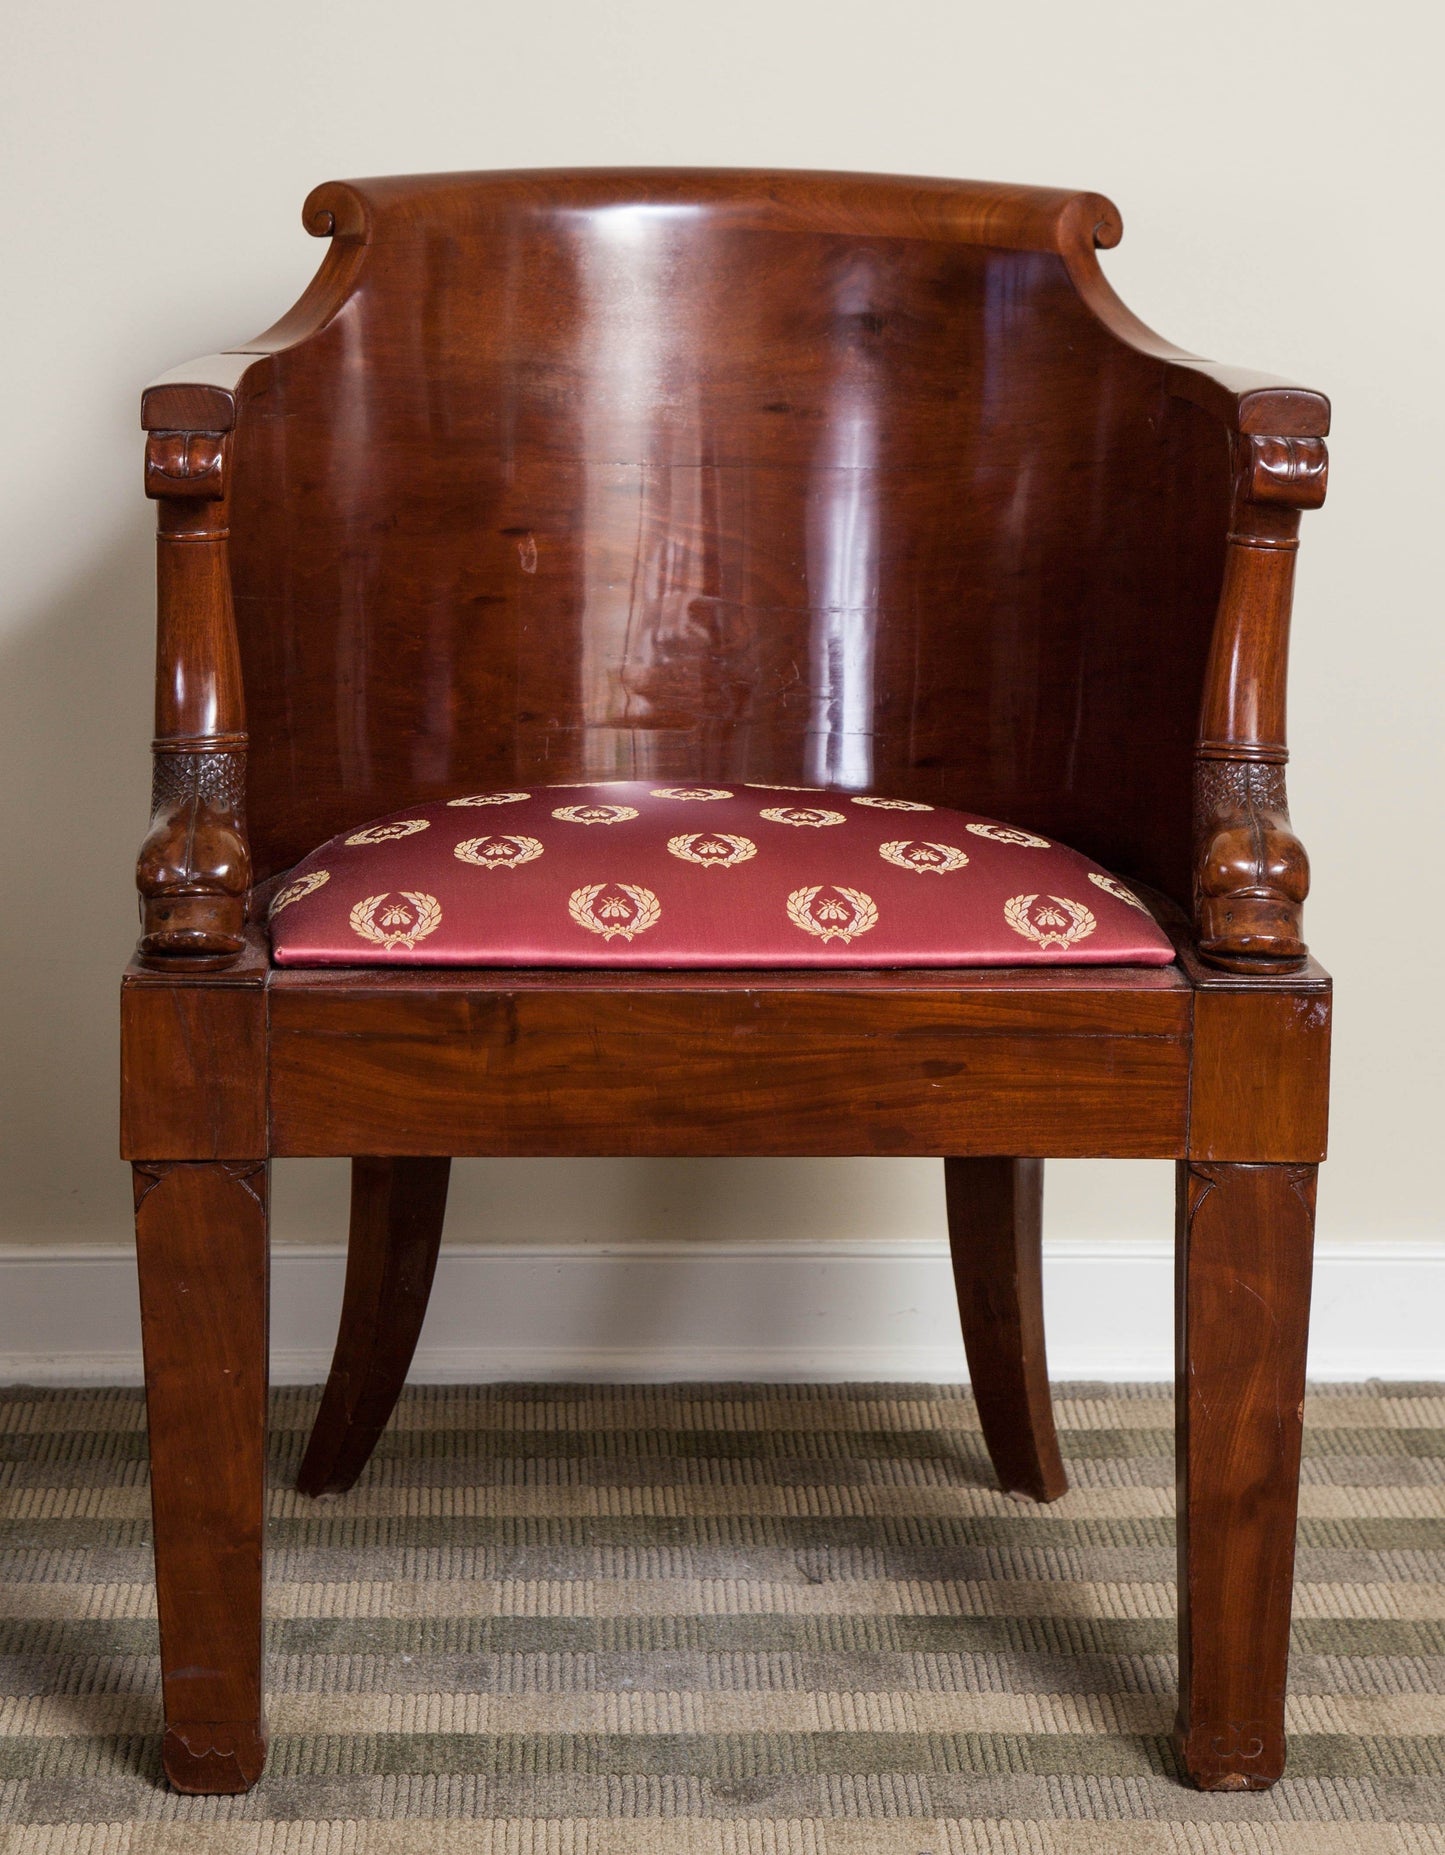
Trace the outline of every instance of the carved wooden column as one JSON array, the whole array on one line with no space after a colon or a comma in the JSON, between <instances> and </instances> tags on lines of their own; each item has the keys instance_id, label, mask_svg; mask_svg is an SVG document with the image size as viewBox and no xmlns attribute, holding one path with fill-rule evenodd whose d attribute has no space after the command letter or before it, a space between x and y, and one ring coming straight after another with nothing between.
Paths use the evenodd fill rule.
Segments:
<instances>
[{"instance_id":1,"label":"carved wooden column","mask_svg":"<svg viewBox=\"0 0 1445 1855\"><path fill-rule=\"evenodd\" d=\"M1323 439L1241 435L1236 439L1234 501L1223 588L1206 678L1196 762L1196 909L1201 954L1212 964L1236 971L1285 971L1302 964L1307 950L1302 934L1302 909L1309 883L1308 856L1290 827L1285 786L1286 741L1285 696L1289 629L1300 513L1324 502L1328 457Z\"/></svg>"},{"instance_id":2,"label":"carved wooden column","mask_svg":"<svg viewBox=\"0 0 1445 1855\"><path fill-rule=\"evenodd\" d=\"M141 956L149 960L218 963L239 953L251 879L244 819L245 713L233 614L228 553L229 473L234 404L230 393L214 387L165 385L150 389L144 402L146 493L158 504L158 631L152 819L136 868L142 907Z\"/></svg>"}]
</instances>

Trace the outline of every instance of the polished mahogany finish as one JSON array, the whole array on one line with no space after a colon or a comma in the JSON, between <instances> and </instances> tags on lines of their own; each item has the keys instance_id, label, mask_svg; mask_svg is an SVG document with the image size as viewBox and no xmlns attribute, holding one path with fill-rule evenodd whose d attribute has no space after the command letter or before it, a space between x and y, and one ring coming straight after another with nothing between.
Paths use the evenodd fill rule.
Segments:
<instances>
[{"instance_id":1,"label":"polished mahogany finish","mask_svg":"<svg viewBox=\"0 0 1445 1855\"><path fill-rule=\"evenodd\" d=\"M1284 1714L1317 1171L1316 1166L1189 1163L1179 1167L1177 1257L1179 1275L1176 1401L1181 1694L1175 1739L1183 1767L1219 1789L1265 1789L1285 1763Z\"/></svg>"},{"instance_id":2,"label":"polished mahogany finish","mask_svg":"<svg viewBox=\"0 0 1445 1855\"><path fill-rule=\"evenodd\" d=\"M268 1381L268 1179L265 1161L151 1163L134 1165L138 1267L144 1337L156 1570L166 1725L163 1759L172 1782L182 1791L231 1792L249 1789L263 1770L267 1742L262 1696L266 1412Z\"/></svg>"},{"instance_id":3,"label":"polished mahogany finish","mask_svg":"<svg viewBox=\"0 0 1445 1855\"><path fill-rule=\"evenodd\" d=\"M353 1161L348 1264L337 1351L297 1482L300 1492L314 1496L347 1491L365 1467L403 1388L426 1312L442 1235L451 1159L358 1158Z\"/></svg>"},{"instance_id":4,"label":"polished mahogany finish","mask_svg":"<svg viewBox=\"0 0 1445 1855\"><path fill-rule=\"evenodd\" d=\"M277 1156L444 1152L453 1156L977 1154L1168 1157L1183 1151L1187 1126L1191 992L1175 969L1065 969L997 972L652 974L647 973L354 971L278 969L270 984L270 1151Z\"/></svg>"},{"instance_id":5,"label":"polished mahogany finish","mask_svg":"<svg viewBox=\"0 0 1445 1855\"><path fill-rule=\"evenodd\" d=\"M1190 820L1196 740L1201 761L1197 863L1209 938L1224 958L1297 959L1302 859L1282 820L1283 685L1291 553L1299 510L1320 500L1328 407L1319 395L1209 368L1150 337L1111 294L1094 254L1120 237L1118 213L1097 195L874 177L601 171L385 180L318 187L304 216L331 249L303 302L252 346L149 389L148 493L161 498L164 564L157 736L166 749L240 755L247 743L222 559L227 533L250 738L251 849L264 878L339 830L408 802L525 778L757 778L882 789L1030 824L1192 905ZM187 795L214 840L177 867L164 831L147 867L153 953L214 946L233 931L236 806Z\"/></svg>"},{"instance_id":6,"label":"polished mahogany finish","mask_svg":"<svg viewBox=\"0 0 1445 1855\"><path fill-rule=\"evenodd\" d=\"M1279 1775L1313 1170L1324 1151L1330 991L1301 934L1308 861L1289 824L1283 778L1288 627L1299 516L1323 498L1328 405L1318 394L1197 361L1144 330L1109 290L1095 253L1121 236L1116 210L1096 194L884 177L746 172L604 171L443 176L326 184L304 209L328 254L300 304L250 347L175 371L145 393L146 487L160 511L155 793L139 869L144 933L124 991L124 1145L137 1170L170 1775L183 1789L242 1789L261 1761L259 1602L266 1161L274 1155L358 1155L348 1285L336 1363L303 1483L336 1489L357 1474L398 1392L420 1323L454 1154L932 1154L944 1157L963 1326L990 1453L1005 1485L1047 1500L1065 1485L1047 1404L1038 1267L1040 1164L1047 1155L1173 1157L1186 1169L1180 1243L1182 1764L1197 1784L1259 1787ZM821 973L275 969L262 923L283 874L327 837L393 810L490 786L626 778L869 788L1007 819L1073 845L1147 890L1180 951L1171 968Z\"/></svg>"},{"instance_id":7,"label":"polished mahogany finish","mask_svg":"<svg viewBox=\"0 0 1445 1855\"><path fill-rule=\"evenodd\" d=\"M1041 1261L1043 1170L1042 1160L950 1157L944 1163L950 1240L969 1374L989 1455L1004 1491L1052 1502L1068 1490L1054 1424L1046 1363Z\"/></svg>"},{"instance_id":8,"label":"polished mahogany finish","mask_svg":"<svg viewBox=\"0 0 1445 1855\"><path fill-rule=\"evenodd\" d=\"M229 544L231 430L235 411L228 392L197 387L167 388L159 384L146 392L145 493L158 502L158 626L152 824L138 859L137 882L142 901L142 954L218 962L239 952L252 874L245 824L245 712L232 602Z\"/></svg>"}]
</instances>

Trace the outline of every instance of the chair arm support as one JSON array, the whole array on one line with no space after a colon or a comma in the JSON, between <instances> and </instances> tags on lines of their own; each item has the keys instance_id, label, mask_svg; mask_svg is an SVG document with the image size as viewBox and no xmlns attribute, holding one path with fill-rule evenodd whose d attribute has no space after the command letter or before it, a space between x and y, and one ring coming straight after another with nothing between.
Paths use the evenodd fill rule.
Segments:
<instances>
[{"instance_id":1,"label":"chair arm support","mask_svg":"<svg viewBox=\"0 0 1445 1855\"><path fill-rule=\"evenodd\" d=\"M147 961L201 958L207 965L240 953L250 885L250 858L244 824L244 755L236 752L161 753L155 753L151 826L139 853L136 876L142 907L141 957Z\"/></svg>"},{"instance_id":2,"label":"chair arm support","mask_svg":"<svg viewBox=\"0 0 1445 1855\"><path fill-rule=\"evenodd\" d=\"M1199 952L1209 963L1238 973L1269 973L1295 969L1307 957L1301 915L1309 884L1308 858L1290 824L1285 783L1287 656L1300 514L1324 502L1328 459L1322 436L1315 432L1262 432L1250 426L1266 413L1284 423L1293 404L1298 424L1328 427L1328 403L1299 390L1268 387L1234 394L1233 501L1222 589L1206 672L1195 767L1195 898ZM1228 376L1214 370L1211 389L1223 393ZM1325 407L1320 419L1305 416L1312 400Z\"/></svg>"},{"instance_id":3,"label":"chair arm support","mask_svg":"<svg viewBox=\"0 0 1445 1855\"><path fill-rule=\"evenodd\" d=\"M156 716L151 824L136 866L143 924L138 953L148 964L224 964L241 952L252 875L245 823L245 712L232 602L228 551L229 479L236 385L255 355L219 355L176 371L147 388L143 401L146 491L158 511Z\"/></svg>"}]
</instances>

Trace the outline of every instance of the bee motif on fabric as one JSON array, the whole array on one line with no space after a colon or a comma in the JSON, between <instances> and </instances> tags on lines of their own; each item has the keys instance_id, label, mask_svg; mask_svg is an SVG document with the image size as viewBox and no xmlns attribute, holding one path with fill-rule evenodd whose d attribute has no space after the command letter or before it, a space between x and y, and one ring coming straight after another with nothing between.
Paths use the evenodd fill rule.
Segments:
<instances>
[{"instance_id":1,"label":"bee motif on fabric","mask_svg":"<svg viewBox=\"0 0 1445 1855\"><path fill-rule=\"evenodd\" d=\"M1049 840L1017 828L987 823L970 823L965 827L968 832L992 841L1027 848L1050 848Z\"/></svg>"},{"instance_id":2,"label":"bee motif on fabric","mask_svg":"<svg viewBox=\"0 0 1445 1855\"><path fill-rule=\"evenodd\" d=\"M1062 897L1026 894L1010 898L1004 905L1005 919L1012 930L1035 943L1043 950L1053 946L1063 950L1092 934L1097 926L1096 916L1084 905Z\"/></svg>"},{"instance_id":3,"label":"bee motif on fabric","mask_svg":"<svg viewBox=\"0 0 1445 1855\"><path fill-rule=\"evenodd\" d=\"M718 868L733 867L757 856L756 845L746 837L725 833L695 833L675 836L668 840L667 847L670 854L691 863Z\"/></svg>"},{"instance_id":4,"label":"bee motif on fabric","mask_svg":"<svg viewBox=\"0 0 1445 1855\"><path fill-rule=\"evenodd\" d=\"M827 942L837 938L846 946L856 937L871 930L878 920L878 909L872 898L862 891L851 888L812 885L792 891L787 900L787 916L798 928Z\"/></svg>"},{"instance_id":5,"label":"bee motif on fabric","mask_svg":"<svg viewBox=\"0 0 1445 1855\"><path fill-rule=\"evenodd\" d=\"M764 808L759 815L765 820L800 827L824 827L842 824L846 821L844 815L833 811L818 808L791 807Z\"/></svg>"},{"instance_id":6,"label":"bee motif on fabric","mask_svg":"<svg viewBox=\"0 0 1445 1855\"><path fill-rule=\"evenodd\" d=\"M459 860L487 868L513 868L536 859L543 854L544 845L533 837L496 834L491 836L469 839L457 844L453 853Z\"/></svg>"},{"instance_id":7,"label":"bee motif on fabric","mask_svg":"<svg viewBox=\"0 0 1445 1855\"><path fill-rule=\"evenodd\" d=\"M569 914L574 922L609 941L619 937L629 942L638 934L652 927L660 917L660 903L654 892L639 885L620 883L596 883L573 890L568 902Z\"/></svg>"},{"instance_id":8,"label":"bee motif on fabric","mask_svg":"<svg viewBox=\"0 0 1445 1855\"><path fill-rule=\"evenodd\" d=\"M608 825L629 820L639 816L636 808L624 805L582 804L557 808L551 813L554 819L565 822L575 822L587 825L600 824Z\"/></svg>"},{"instance_id":9,"label":"bee motif on fabric","mask_svg":"<svg viewBox=\"0 0 1445 1855\"><path fill-rule=\"evenodd\" d=\"M895 840L879 845L879 856L898 867L920 873L933 872L943 874L965 867L969 861L967 854L956 846L921 840Z\"/></svg>"},{"instance_id":10,"label":"bee motif on fabric","mask_svg":"<svg viewBox=\"0 0 1445 1855\"><path fill-rule=\"evenodd\" d=\"M442 916L440 904L434 896L420 892L401 892L399 900L391 900L388 892L364 898L350 910L350 927L361 937L391 951L400 945L412 950L417 941L430 935L440 923Z\"/></svg>"},{"instance_id":11,"label":"bee motif on fabric","mask_svg":"<svg viewBox=\"0 0 1445 1855\"><path fill-rule=\"evenodd\" d=\"M429 829L430 821L425 819L413 819L393 823L372 825L350 835L344 840L348 846L364 846L405 838Z\"/></svg>"}]
</instances>

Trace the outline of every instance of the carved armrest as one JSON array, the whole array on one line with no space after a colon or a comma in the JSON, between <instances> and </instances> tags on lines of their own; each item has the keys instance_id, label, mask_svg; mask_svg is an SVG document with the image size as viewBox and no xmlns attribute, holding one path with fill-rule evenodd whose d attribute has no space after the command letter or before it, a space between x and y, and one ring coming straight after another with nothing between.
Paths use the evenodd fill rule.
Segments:
<instances>
[{"instance_id":1,"label":"carved armrest","mask_svg":"<svg viewBox=\"0 0 1445 1855\"><path fill-rule=\"evenodd\" d=\"M1225 571L1206 673L1195 759L1194 806L1194 900L1199 952L1208 963L1239 973L1279 972L1299 968L1308 956L1301 921L1310 878L1307 854L1290 826L1285 781L1287 656L1300 514L1323 504L1327 483L1330 402L1322 394L1251 371L1225 367L1178 350L1141 324L1092 272L1085 287L1104 320L1134 349L1162 361L1165 392L1195 405L1217 422L1231 449L1233 488Z\"/></svg>"},{"instance_id":2,"label":"carved armrest","mask_svg":"<svg viewBox=\"0 0 1445 1855\"><path fill-rule=\"evenodd\" d=\"M1170 384L1224 419L1233 445L1233 500L1223 583L1207 665L1195 765L1195 913L1200 954L1213 965L1241 973L1291 971L1306 959L1301 916L1310 881L1307 853L1290 825L1285 780L1287 655L1300 514L1321 505L1326 493L1328 404L1321 396L1195 365L1170 368Z\"/></svg>"},{"instance_id":3,"label":"carved armrest","mask_svg":"<svg viewBox=\"0 0 1445 1855\"><path fill-rule=\"evenodd\" d=\"M238 382L256 354L217 355L170 373L147 388L143 400L146 492L158 509L156 720L151 824L136 865L143 926L138 952L149 963L218 965L241 952L252 870L245 826L245 713L232 605L228 551L229 474Z\"/></svg>"},{"instance_id":4,"label":"carved armrest","mask_svg":"<svg viewBox=\"0 0 1445 1855\"><path fill-rule=\"evenodd\" d=\"M1255 371L1225 366L1186 354L1151 336L1150 349L1165 359L1165 385L1171 396L1192 402L1216 419L1231 435L1283 441L1320 440L1329 434L1330 403L1322 394ZM1317 507L1323 499L1323 486L1313 500L1299 502L1298 507Z\"/></svg>"},{"instance_id":5,"label":"carved armrest","mask_svg":"<svg viewBox=\"0 0 1445 1855\"><path fill-rule=\"evenodd\" d=\"M1303 964L1307 952L1301 929L1309 863L1289 824L1284 778L1287 648L1300 514L1325 500L1330 405L1324 395L1261 374L1221 366L1176 348L1142 323L1115 295L1091 250L1078 240L1063 251L1073 282L1096 317L1129 349L1160 364L1165 394L1190 402L1215 421L1231 455L1233 491L1224 580L1208 660L1195 761L1195 914L1200 953L1212 964L1248 974L1288 970ZM1117 244L1121 227L1115 213L1102 215L1092 244Z\"/></svg>"}]
</instances>

